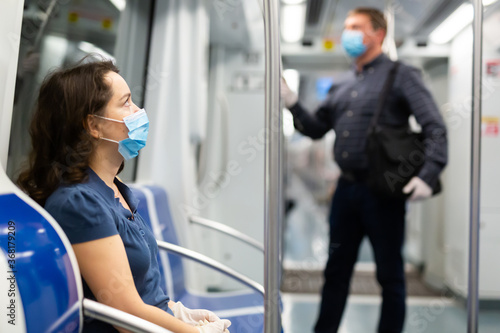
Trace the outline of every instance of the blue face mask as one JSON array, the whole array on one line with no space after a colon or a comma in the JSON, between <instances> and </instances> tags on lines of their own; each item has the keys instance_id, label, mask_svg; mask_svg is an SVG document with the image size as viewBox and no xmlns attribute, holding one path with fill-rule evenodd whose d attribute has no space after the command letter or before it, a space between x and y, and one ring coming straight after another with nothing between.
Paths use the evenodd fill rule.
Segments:
<instances>
[{"instance_id":1,"label":"blue face mask","mask_svg":"<svg viewBox=\"0 0 500 333\"><path fill-rule=\"evenodd\" d=\"M364 34L360 31L350 30L344 30L343 34L342 32L341 43L342 45L348 55L353 58L356 58L362 55L366 52L366 47L363 43Z\"/></svg>"},{"instance_id":2,"label":"blue face mask","mask_svg":"<svg viewBox=\"0 0 500 333\"><path fill-rule=\"evenodd\" d=\"M125 124L129 130L128 138L118 141L106 138L102 138L103 140L118 143L118 150L125 160L128 160L137 156L139 150L143 148L146 144L149 127L149 121L146 113L144 109L142 109L128 116L124 117L122 121L96 115L94 116L104 119Z\"/></svg>"}]
</instances>

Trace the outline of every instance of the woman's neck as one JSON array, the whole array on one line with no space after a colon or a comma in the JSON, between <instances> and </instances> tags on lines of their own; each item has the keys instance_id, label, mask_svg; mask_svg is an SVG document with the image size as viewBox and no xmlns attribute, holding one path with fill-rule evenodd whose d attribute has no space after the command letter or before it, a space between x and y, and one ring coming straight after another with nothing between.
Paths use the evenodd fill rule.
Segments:
<instances>
[{"instance_id":1,"label":"woman's neck","mask_svg":"<svg viewBox=\"0 0 500 333\"><path fill-rule=\"evenodd\" d=\"M121 165L122 161L113 161L107 158L101 158L95 155L89 160L89 166L110 188L114 188L114 180L116 176Z\"/></svg>"}]
</instances>

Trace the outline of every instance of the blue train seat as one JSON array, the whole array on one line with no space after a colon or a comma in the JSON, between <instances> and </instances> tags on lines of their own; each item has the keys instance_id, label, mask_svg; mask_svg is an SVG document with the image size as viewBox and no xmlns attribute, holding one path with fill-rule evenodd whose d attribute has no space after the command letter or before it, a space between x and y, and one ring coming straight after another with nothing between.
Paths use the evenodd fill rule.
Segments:
<instances>
[{"instance_id":1,"label":"blue train seat","mask_svg":"<svg viewBox=\"0 0 500 333\"><path fill-rule=\"evenodd\" d=\"M9 318L14 320L16 325L4 332L16 332L20 331L33 332L79 332L82 322L82 290L80 277L75 275L78 270L76 260L68 240L59 225L41 208L37 210L16 194L12 193L0 195L1 218L0 223L0 246L3 252L0 258L10 271L1 271L13 277L9 287L18 298L16 305L13 296L6 299L17 308L9 313L15 314ZM7 321L3 317L2 324ZM2 291L2 297L6 296ZM5 301L1 303L6 305Z\"/></svg>"},{"instance_id":2,"label":"blue train seat","mask_svg":"<svg viewBox=\"0 0 500 333\"><path fill-rule=\"evenodd\" d=\"M221 317L230 319L232 323L229 331L241 333L252 332L263 332L264 311L262 294L254 290L231 292L189 292L184 283L184 271L181 258L177 255L160 251L159 260L164 280L166 293L175 301L180 301L189 308L203 308L211 310ZM131 187L139 202L138 210L141 215L151 226L157 240L179 245L174 222L171 215L167 193L162 187L136 184Z\"/></svg>"}]
</instances>

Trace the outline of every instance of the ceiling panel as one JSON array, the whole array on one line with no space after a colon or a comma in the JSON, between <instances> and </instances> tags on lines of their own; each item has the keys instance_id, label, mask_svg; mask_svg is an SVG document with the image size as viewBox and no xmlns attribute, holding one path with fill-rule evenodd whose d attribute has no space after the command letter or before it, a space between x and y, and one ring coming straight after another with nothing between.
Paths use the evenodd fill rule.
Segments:
<instances>
[{"instance_id":1,"label":"ceiling panel","mask_svg":"<svg viewBox=\"0 0 500 333\"><path fill-rule=\"evenodd\" d=\"M440 20L445 15L458 6L464 0L394 0L392 5L395 15L395 39L400 42L409 37L415 37L415 33L421 35L428 32L426 28L436 24L435 20ZM313 40L317 38L332 38L338 41L342 32L345 18L348 12L354 8L364 6L377 8L383 11L389 1L383 0L307 0L307 7L317 9L308 13L316 12L318 7L321 6L320 13L321 13L319 22L315 24L306 24L304 35L304 40Z\"/></svg>"}]
</instances>

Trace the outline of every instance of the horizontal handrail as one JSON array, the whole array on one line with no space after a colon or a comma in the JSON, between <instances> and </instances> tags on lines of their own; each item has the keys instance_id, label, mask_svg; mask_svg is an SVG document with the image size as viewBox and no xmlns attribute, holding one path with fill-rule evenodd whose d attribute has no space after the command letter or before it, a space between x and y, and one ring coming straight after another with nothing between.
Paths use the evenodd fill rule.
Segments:
<instances>
[{"instance_id":1,"label":"horizontal handrail","mask_svg":"<svg viewBox=\"0 0 500 333\"><path fill-rule=\"evenodd\" d=\"M195 261L199 263L212 268L226 275L231 277L245 285L253 289L258 292L264 296L264 290L263 286L249 278L240 273L213 259L199 253L195 251L184 248L180 246L176 245L163 241L157 240L158 247L163 250L180 255L181 256Z\"/></svg>"},{"instance_id":2,"label":"horizontal handrail","mask_svg":"<svg viewBox=\"0 0 500 333\"><path fill-rule=\"evenodd\" d=\"M239 240L263 252L264 252L264 245L253 238L233 228L221 223L212 220L197 216L193 215L189 217L190 222L213 229Z\"/></svg>"},{"instance_id":3,"label":"horizontal handrail","mask_svg":"<svg viewBox=\"0 0 500 333\"><path fill-rule=\"evenodd\" d=\"M83 311L85 316L105 322L112 325L117 326L136 333L148 333L152 332L159 333L172 333L172 332L155 324L125 312L98 302L85 298L83 301Z\"/></svg>"}]
</instances>

